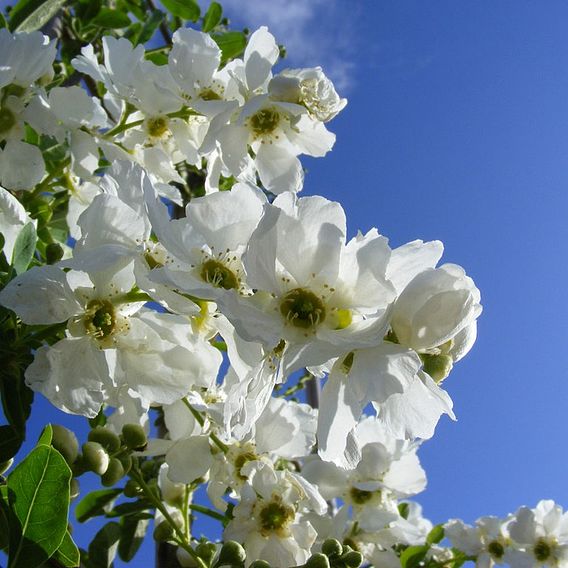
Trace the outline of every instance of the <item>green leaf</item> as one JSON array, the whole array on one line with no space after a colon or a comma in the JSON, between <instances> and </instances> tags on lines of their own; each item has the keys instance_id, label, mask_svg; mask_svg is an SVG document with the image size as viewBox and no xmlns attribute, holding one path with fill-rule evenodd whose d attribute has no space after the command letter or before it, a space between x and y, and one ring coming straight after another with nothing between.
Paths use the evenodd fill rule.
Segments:
<instances>
[{"instance_id":1,"label":"green leaf","mask_svg":"<svg viewBox=\"0 0 568 568\"><path fill-rule=\"evenodd\" d=\"M144 24L139 34L134 38L132 38L135 44L144 44L150 40L154 34L156 30L165 17L165 13L160 11L161 10L157 10L152 12L151 16L144 21Z\"/></svg>"},{"instance_id":2,"label":"green leaf","mask_svg":"<svg viewBox=\"0 0 568 568\"><path fill-rule=\"evenodd\" d=\"M421 545L419 546L411 546L404 550L400 557L401 568L417 568L419 564L424 558L426 554L429 549L429 545Z\"/></svg>"},{"instance_id":3,"label":"green leaf","mask_svg":"<svg viewBox=\"0 0 568 568\"><path fill-rule=\"evenodd\" d=\"M107 568L111 567L115 557L121 533L120 525L116 522L111 522L104 526L95 536L89 547L88 555L89 559L89 566L93 568Z\"/></svg>"},{"instance_id":4,"label":"green leaf","mask_svg":"<svg viewBox=\"0 0 568 568\"><path fill-rule=\"evenodd\" d=\"M52 442L53 436L53 430L51 424L47 424L42 431L42 432L38 441L37 445L45 445L50 446Z\"/></svg>"},{"instance_id":5,"label":"green leaf","mask_svg":"<svg viewBox=\"0 0 568 568\"><path fill-rule=\"evenodd\" d=\"M222 34L213 34L212 37L221 50L222 54L221 62L223 63L240 55L244 50L246 46L246 36L241 32L236 31Z\"/></svg>"},{"instance_id":6,"label":"green leaf","mask_svg":"<svg viewBox=\"0 0 568 568\"><path fill-rule=\"evenodd\" d=\"M19 275L27 269L33 257L37 241L37 236L35 227L33 223L29 222L22 228L17 237L14 246L12 258L12 264Z\"/></svg>"},{"instance_id":7,"label":"green leaf","mask_svg":"<svg viewBox=\"0 0 568 568\"><path fill-rule=\"evenodd\" d=\"M69 532L67 531L61 544L53 556L53 558L58 564L67 568L74 568L80 566L80 553Z\"/></svg>"},{"instance_id":8,"label":"green leaf","mask_svg":"<svg viewBox=\"0 0 568 568\"><path fill-rule=\"evenodd\" d=\"M9 541L9 523L8 521L10 512L8 503L7 498L7 487L2 485L2 489L4 489L0 495L0 550L4 550L8 547Z\"/></svg>"},{"instance_id":9,"label":"green leaf","mask_svg":"<svg viewBox=\"0 0 568 568\"><path fill-rule=\"evenodd\" d=\"M426 543L430 545L439 543L444 537L445 533L443 525L440 524L433 527L429 533L426 539Z\"/></svg>"},{"instance_id":10,"label":"green leaf","mask_svg":"<svg viewBox=\"0 0 568 568\"><path fill-rule=\"evenodd\" d=\"M30 1L20 2L12 11L10 15L10 27L12 31L23 32L29 33L38 30L53 18L56 14L65 4L67 0L34 0ZM26 6L14 14L15 9L21 4Z\"/></svg>"},{"instance_id":11,"label":"green leaf","mask_svg":"<svg viewBox=\"0 0 568 568\"><path fill-rule=\"evenodd\" d=\"M98 14L92 19L90 23L104 28L113 29L117 29L127 27L132 23L129 17L125 13L105 7L102 7Z\"/></svg>"},{"instance_id":12,"label":"green leaf","mask_svg":"<svg viewBox=\"0 0 568 568\"><path fill-rule=\"evenodd\" d=\"M149 519L135 516L127 516L120 519L121 534L118 546L118 554L121 560L128 563L135 556L145 536L149 523Z\"/></svg>"},{"instance_id":13,"label":"green leaf","mask_svg":"<svg viewBox=\"0 0 568 568\"><path fill-rule=\"evenodd\" d=\"M199 6L195 0L162 0L161 3L172 15L179 17L185 20L193 21L194 22L198 20L200 16L200 10Z\"/></svg>"},{"instance_id":14,"label":"green leaf","mask_svg":"<svg viewBox=\"0 0 568 568\"><path fill-rule=\"evenodd\" d=\"M7 22L4 15L0 12L0 28L7 28L8 26Z\"/></svg>"},{"instance_id":15,"label":"green leaf","mask_svg":"<svg viewBox=\"0 0 568 568\"><path fill-rule=\"evenodd\" d=\"M222 6L218 3L212 1L203 19L202 31L206 33L214 29L221 20L222 16Z\"/></svg>"},{"instance_id":16,"label":"green leaf","mask_svg":"<svg viewBox=\"0 0 568 568\"><path fill-rule=\"evenodd\" d=\"M43 445L39 445L12 471L7 480L9 502L15 516L19 522L19 527L10 522L10 551L8 568L35 568L51 557L61 544L67 531L67 519L69 504L69 486L71 478L71 471L64 459L54 448Z\"/></svg>"},{"instance_id":17,"label":"green leaf","mask_svg":"<svg viewBox=\"0 0 568 568\"><path fill-rule=\"evenodd\" d=\"M77 505L75 509L75 515L78 521L82 523L91 518L96 516L103 515L116 497L122 493L122 489L106 489L92 492L86 495Z\"/></svg>"},{"instance_id":18,"label":"green leaf","mask_svg":"<svg viewBox=\"0 0 568 568\"><path fill-rule=\"evenodd\" d=\"M105 515L110 518L113 517L120 517L130 515L151 509L152 505L148 502L143 500L138 501L122 503L116 506Z\"/></svg>"},{"instance_id":19,"label":"green leaf","mask_svg":"<svg viewBox=\"0 0 568 568\"><path fill-rule=\"evenodd\" d=\"M0 428L0 462L4 462L7 461L16 455L24 440L22 432L13 426L9 425L2 425Z\"/></svg>"}]
</instances>

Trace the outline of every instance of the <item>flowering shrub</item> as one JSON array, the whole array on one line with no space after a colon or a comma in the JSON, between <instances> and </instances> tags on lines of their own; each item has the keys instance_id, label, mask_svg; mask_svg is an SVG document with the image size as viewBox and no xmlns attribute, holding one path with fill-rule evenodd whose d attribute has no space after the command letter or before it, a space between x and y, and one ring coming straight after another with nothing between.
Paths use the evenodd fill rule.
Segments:
<instances>
[{"instance_id":1,"label":"flowering shrub","mask_svg":"<svg viewBox=\"0 0 568 568\"><path fill-rule=\"evenodd\" d=\"M452 402L442 383L474 344L481 307L479 290L461 266L441 262L442 243L415 241L393 249L376 228L347 240L346 216L340 204L319 196L300 197L305 176L298 156L324 157L336 140L326 125L347 105L321 68L272 70L282 51L265 26L249 34L228 30L221 6L214 1L202 18L194 2L163 1L169 15L144 2L118 3L114 9L86 2L18 2L0 32L0 229L2 236L0 311L2 397L8 424L1 427L0 460L5 475L0 486L0 546L9 555L9 566L110 566L116 553L129 562L153 518L155 540L172 544L181 566L325 567L392 566L458 567L470 560L483 567L506 562L513 566L565 565L568 521L559 506L547 500L504 519L482 517L473 528L455 519L434 528L413 499L427 484L417 453L422 441L431 438L442 414L454 418ZM47 425L35 449L18 465L11 464L23 440L33 392L41 394L60 410L89 418L92 429L80 449L74 433L58 425ZM80 493L76 479L91 470L106 488L83 496L75 511L79 522L96 515L114 518L96 535L89 550L79 552L67 528L69 501ZM208 515L221 523L222 543L192 533L194 515ZM57 17L58 42L38 30ZM321 398L297 396L323 379ZM165 45L151 49L144 46L159 27ZM204 485L211 505L194 502L194 493Z\"/></svg>"}]
</instances>

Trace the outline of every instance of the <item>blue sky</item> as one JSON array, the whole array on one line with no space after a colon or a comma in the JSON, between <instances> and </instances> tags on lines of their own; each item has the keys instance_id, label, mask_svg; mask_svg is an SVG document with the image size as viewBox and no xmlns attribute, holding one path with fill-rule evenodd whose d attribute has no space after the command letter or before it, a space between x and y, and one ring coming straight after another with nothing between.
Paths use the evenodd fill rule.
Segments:
<instances>
[{"instance_id":1,"label":"blue sky","mask_svg":"<svg viewBox=\"0 0 568 568\"><path fill-rule=\"evenodd\" d=\"M568 273L568 40L566 33L568 5L562 1L499 0L495 1L270 0L261 4L253 0L230 0L223 3L235 27L267 24L280 43L287 45L289 57L285 66L322 65L349 99L347 109L328 126L338 135L335 148L325 159L303 159L308 171L303 194L319 194L344 204L351 233L376 226L396 246L417 238L443 240L446 250L443 261L461 264L481 289L484 311L480 319L478 341L468 356L457 365L445 384L454 401L458 422L442 419L433 439L424 444L420 455L429 480L427 490L416 499L424 506L424 514L437 523L456 516L471 522L485 514L504 515L522 505L534 506L540 498L550 498L568 507L565 407L568 401L568 374L564 359L568 346L568 309L566 290ZM48 411L45 403L33 414L42 423Z\"/></svg>"}]
</instances>

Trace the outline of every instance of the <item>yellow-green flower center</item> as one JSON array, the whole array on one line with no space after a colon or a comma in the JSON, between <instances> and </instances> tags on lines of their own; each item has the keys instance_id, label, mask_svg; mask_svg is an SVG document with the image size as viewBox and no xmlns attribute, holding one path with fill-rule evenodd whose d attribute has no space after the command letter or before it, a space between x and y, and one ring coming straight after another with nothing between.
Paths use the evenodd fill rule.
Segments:
<instances>
[{"instance_id":1,"label":"yellow-green flower center","mask_svg":"<svg viewBox=\"0 0 568 568\"><path fill-rule=\"evenodd\" d=\"M0 110L0 134L4 134L9 132L16 124L16 118L13 112L9 109L3 106Z\"/></svg>"},{"instance_id":2,"label":"yellow-green flower center","mask_svg":"<svg viewBox=\"0 0 568 568\"><path fill-rule=\"evenodd\" d=\"M257 136L271 134L278 126L281 119L280 113L274 108L265 108L252 115L249 120L250 127Z\"/></svg>"},{"instance_id":3,"label":"yellow-green flower center","mask_svg":"<svg viewBox=\"0 0 568 568\"><path fill-rule=\"evenodd\" d=\"M115 331L116 323L116 316L114 306L109 300L91 300L87 305L84 320L85 328L88 334L93 336L98 339L103 339L110 336Z\"/></svg>"},{"instance_id":4,"label":"yellow-green flower center","mask_svg":"<svg viewBox=\"0 0 568 568\"><path fill-rule=\"evenodd\" d=\"M210 89L204 89L204 90L200 92L199 97L203 100L207 101L216 100L221 100L221 96L216 92L214 90L209 88Z\"/></svg>"},{"instance_id":5,"label":"yellow-green flower center","mask_svg":"<svg viewBox=\"0 0 568 568\"><path fill-rule=\"evenodd\" d=\"M488 544L487 549L489 553L493 558L498 560L502 558L505 552L504 546L501 542L497 541L493 541Z\"/></svg>"},{"instance_id":6,"label":"yellow-green flower center","mask_svg":"<svg viewBox=\"0 0 568 568\"><path fill-rule=\"evenodd\" d=\"M377 492L362 490L355 487L352 487L350 491L350 496L353 503L360 505L364 504L371 500L376 493Z\"/></svg>"},{"instance_id":7,"label":"yellow-green flower center","mask_svg":"<svg viewBox=\"0 0 568 568\"><path fill-rule=\"evenodd\" d=\"M261 532L264 533L278 532L287 527L294 520L295 514L293 507L283 504L279 498L275 498L261 509L259 517L261 528Z\"/></svg>"},{"instance_id":8,"label":"yellow-green flower center","mask_svg":"<svg viewBox=\"0 0 568 568\"><path fill-rule=\"evenodd\" d=\"M533 551L535 557L539 562L543 562L549 559L552 553L551 545L545 539L541 538L536 542L534 546Z\"/></svg>"},{"instance_id":9,"label":"yellow-green flower center","mask_svg":"<svg viewBox=\"0 0 568 568\"><path fill-rule=\"evenodd\" d=\"M326 314L325 306L320 298L312 292L303 288L298 288L292 290L285 295L280 304L280 312L286 320L296 327L303 329L315 328L325 320Z\"/></svg>"},{"instance_id":10,"label":"yellow-green flower center","mask_svg":"<svg viewBox=\"0 0 568 568\"><path fill-rule=\"evenodd\" d=\"M257 460L258 456L253 452L249 451L246 451L239 454L234 461L234 465L236 472L238 478L242 480L246 480L247 476L243 475L241 472L242 468L249 462Z\"/></svg>"},{"instance_id":11,"label":"yellow-green flower center","mask_svg":"<svg viewBox=\"0 0 568 568\"><path fill-rule=\"evenodd\" d=\"M168 125L168 121L167 117L161 116L155 116L147 119L146 123L146 127L148 134L152 137L156 138L160 138L164 136L169 130Z\"/></svg>"},{"instance_id":12,"label":"yellow-green flower center","mask_svg":"<svg viewBox=\"0 0 568 568\"><path fill-rule=\"evenodd\" d=\"M222 288L227 290L232 289L238 289L239 285L239 279L235 273L222 263L213 259L209 259L202 264L200 274L202 279L217 288Z\"/></svg>"}]
</instances>

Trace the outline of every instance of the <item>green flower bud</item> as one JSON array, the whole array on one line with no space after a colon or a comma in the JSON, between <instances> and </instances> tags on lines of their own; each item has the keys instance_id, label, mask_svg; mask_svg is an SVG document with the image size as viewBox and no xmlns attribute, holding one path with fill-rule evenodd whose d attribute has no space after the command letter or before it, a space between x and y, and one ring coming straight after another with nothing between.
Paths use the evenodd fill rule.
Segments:
<instances>
[{"instance_id":1,"label":"green flower bud","mask_svg":"<svg viewBox=\"0 0 568 568\"><path fill-rule=\"evenodd\" d=\"M7 471L11 466L13 463L13 458L1 463L0 466L0 475L1 475Z\"/></svg>"},{"instance_id":2,"label":"green flower bud","mask_svg":"<svg viewBox=\"0 0 568 568\"><path fill-rule=\"evenodd\" d=\"M68 464L73 464L77 458L79 453L79 444L77 438L73 432L63 426L56 424L52 424L52 430L53 434L52 439L52 445L56 450L60 452Z\"/></svg>"},{"instance_id":3,"label":"green flower bud","mask_svg":"<svg viewBox=\"0 0 568 568\"><path fill-rule=\"evenodd\" d=\"M58 262L62 258L64 253L63 249L59 243L49 243L46 248L45 254L46 256L46 260L47 264L54 264Z\"/></svg>"},{"instance_id":4,"label":"green flower bud","mask_svg":"<svg viewBox=\"0 0 568 568\"><path fill-rule=\"evenodd\" d=\"M126 476L130 470L132 466L132 458L129 454L123 455L125 454L117 456L117 457L120 461L124 469L124 473Z\"/></svg>"},{"instance_id":5,"label":"green flower bud","mask_svg":"<svg viewBox=\"0 0 568 568\"><path fill-rule=\"evenodd\" d=\"M74 476L71 480L70 487L70 498L73 499L77 498L80 493L80 486L79 482Z\"/></svg>"},{"instance_id":6,"label":"green flower bud","mask_svg":"<svg viewBox=\"0 0 568 568\"><path fill-rule=\"evenodd\" d=\"M343 552L343 548L341 543L336 539L331 538L324 541L322 545L322 551L326 556L331 557L336 557L340 556Z\"/></svg>"},{"instance_id":7,"label":"green flower bud","mask_svg":"<svg viewBox=\"0 0 568 568\"><path fill-rule=\"evenodd\" d=\"M439 355L421 354L420 357L423 363L423 370L430 375L435 382L439 384L448 376L453 366L453 360L451 356L447 355Z\"/></svg>"},{"instance_id":8,"label":"green flower bud","mask_svg":"<svg viewBox=\"0 0 568 568\"><path fill-rule=\"evenodd\" d=\"M164 520L157 525L154 529L153 534L153 538L158 542L165 542L172 539L174 535L174 530L172 526L168 522Z\"/></svg>"},{"instance_id":9,"label":"green flower bud","mask_svg":"<svg viewBox=\"0 0 568 568\"><path fill-rule=\"evenodd\" d=\"M142 450L146 447L147 443L147 438L146 434L144 430L140 425L136 424L125 424L122 429L122 435L125 443L128 448L132 450Z\"/></svg>"},{"instance_id":10,"label":"green flower bud","mask_svg":"<svg viewBox=\"0 0 568 568\"><path fill-rule=\"evenodd\" d=\"M316 553L311 556L307 561L304 568L330 568L329 558L324 554L320 553Z\"/></svg>"},{"instance_id":11,"label":"green flower bud","mask_svg":"<svg viewBox=\"0 0 568 568\"><path fill-rule=\"evenodd\" d=\"M221 565L238 566L244 564L246 557L246 553L242 545L235 541L228 541L223 544L220 552L217 564Z\"/></svg>"},{"instance_id":12,"label":"green flower bud","mask_svg":"<svg viewBox=\"0 0 568 568\"><path fill-rule=\"evenodd\" d=\"M201 542L196 546L195 550L198 556L202 558L209 566L216 552L216 547L214 543L208 542Z\"/></svg>"},{"instance_id":13,"label":"green flower bud","mask_svg":"<svg viewBox=\"0 0 568 568\"><path fill-rule=\"evenodd\" d=\"M119 437L115 433L108 429L104 427L99 426L94 428L89 432L88 439L89 441L96 442L100 444L110 453L114 453L119 449L121 445Z\"/></svg>"},{"instance_id":14,"label":"green flower bud","mask_svg":"<svg viewBox=\"0 0 568 568\"><path fill-rule=\"evenodd\" d=\"M137 482L131 479L127 481L124 488L123 493L126 497L133 498L139 496L141 492L141 489Z\"/></svg>"},{"instance_id":15,"label":"green flower bud","mask_svg":"<svg viewBox=\"0 0 568 568\"><path fill-rule=\"evenodd\" d=\"M363 557L361 553L357 551L351 550L343 555L340 559L350 568L359 568L363 561Z\"/></svg>"},{"instance_id":16,"label":"green flower bud","mask_svg":"<svg viewBox=\"0 0 568 568\"><path fill-rule=\"evenodd\" d=\"M108 467L104 474L101 477L101 481L104 486L112 486L116 484L125 474L124 469L120 460L116 458L112 457L109 462Z\"/></svg>"},{"instance_id":17,"label":"green flower bud","mask_svg":"<svg viewBox=\"0 0 568 568\"><path fill-rule=\"evenodd\" d=\"M249 568L271 568L271 565L267 562L263 560L256 560L250 564Z\"/></svg>"},{"instance_id":18,"label":"green flower bud","mask_svg":"<svg viewBox=\"0 0 568 568\"><path fill-rule=\"evenodd\" d=\"M102 446L98 443L89 441L82 445L84 462L88 470L92 471L99 475L103 475L108 468L110 459L108 454Z\"/></svg>"}]
</instances>

